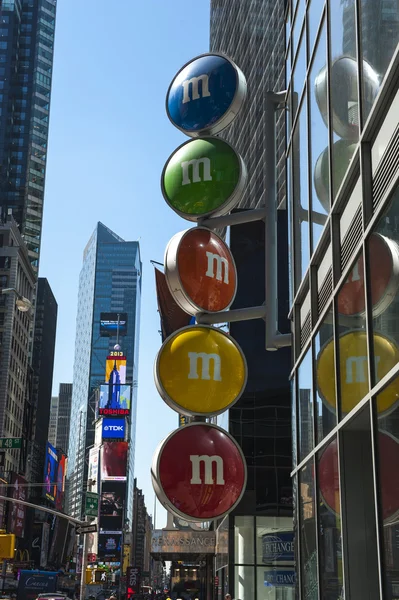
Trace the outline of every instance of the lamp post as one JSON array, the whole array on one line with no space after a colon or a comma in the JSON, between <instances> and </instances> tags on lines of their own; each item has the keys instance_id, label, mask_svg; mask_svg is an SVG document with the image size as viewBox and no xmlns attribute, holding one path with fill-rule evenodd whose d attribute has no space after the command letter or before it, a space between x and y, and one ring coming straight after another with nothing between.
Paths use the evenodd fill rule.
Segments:
<instances>
[{"instance_id":1,"label":"lamp post","mask_svg":"<svg viewBox=\"0 0 399 600\"><path fill-rule=\"evenodd\" d=\"M16 298L16 305L17 309L21 312L27 312L31 310L32 309L32 305L31 301L27 298L23 296L14 288L5 288L1 290L1 295L15 294Z\"/></svg>"}]
</instances>

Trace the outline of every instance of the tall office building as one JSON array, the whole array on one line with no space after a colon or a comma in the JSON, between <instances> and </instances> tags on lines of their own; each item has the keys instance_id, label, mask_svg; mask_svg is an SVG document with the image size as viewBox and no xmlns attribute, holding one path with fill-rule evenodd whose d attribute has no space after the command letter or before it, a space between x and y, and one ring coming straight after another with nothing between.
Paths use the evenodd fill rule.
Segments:
<instances>
[{"instance_id":1,"label":"tall office building","mask_svg":"<svg viewBox=\"0 0 399 600\"><path fill-rule=\"evenodd\" d=\"M229 430L241 446L247 463L248 475L246 490L238 507L218 525L218 538L229 542L219 546L216 558L216 573L218 577L217 598L222 600L226 593L242 600L264 598L266 589L272 598L291 598L289 590L280 590L282 595L272 596L276 566L271 548L291 548L293 544L291 469L290 402L289 374L290 370L290 350L285 348L273 353L265 351L265 326L262 320L231 324L230 333L243 349L248 365L248 380L244 394L229 411ZM248 184L238 208L250 209L264 207L267 192L265 167L267 134L264 98L267 91L281 91L285 89L284 43L284 0L211 0L211 51L224 53L235 61L247 78L248 92L244 106L231 126L220 134L241 153L248 170ZM259 306L265 302L265 227L263 221L232 227L230 231L230 246L237 266L238 286L236 298L232 308ZM289 332L288 311L288 277L287 218L284 210L278 218L279 290L279 327L281 332ZM276 164L279 202L285 201L285 181L284 144L285 122L284 111L279 111L277 118ZM288 586L293 577L293 553L285 550L280 557Z\"/></svg>"},{"instance_id":2,"label":"tall office building","mask_svg":"<svg viewBox=\"0 0 399 600\"><path fill-rule=\"evenodd\" d=\"M128 487L126 514L132 520L133 494L133 483L138 372L138 351L141 291L141 267L139 243L134 241L127 242L99 222L84 251L83 266L80 275L76 330L75 353L68 461L69 507L70 515L81 516L81 491L87 479L87 466L88 450L94 443L94 429L96 390L106 382L105 369L107 356L113 351L117 340L116 334L107 337L101 336L100 325L101 313L125 314L127 318L126 335L119 338L119 343L126 358L126 383L132 387L131 415L129 436Z\"/></svg>"},{"instance_id":3,"label":"tall office building","mask_svg":"<svg viewBox=\"0 0 399 600\"><path fill-rule=\"evenodd\" d=\"M399 491L397 474L399 465L399 269L399 117L399 7L396 0L313 0L309 2L287 1L286 23L287 99L287 169L290 183L289 204L292 238L291 317L293 321L293 482L295 510L297 566L296 598L391 600L399 599Z\"/></svg>"},{"instance_id":4,"label":"tall office building","mask_svg":"<svg viewBox=\"0 0 399 600\"><path fill-rule=\"evenodd\" d=\"M22 233L29 252L29 257L33 266L37 271L39 261L43 207L52 75L56 6L56 0L0 0L0 196L1 216L4 220L10 209Z\"/></svg>"},{"instance_id":5,"label":"tall office building","mask_svg":"<svg viewBox=\"0 0 399 600\"><path fill-rule=\"evenodd\" d=\"M58 406L59 400L58 396L53 396L51 399L49 419L48 440L53 447L56 447L57 432L58 410Z\"/></svg>"},{"instance_id":6,"label":"tall office building","mask_svg":"<svg viewBox=\"0 0 399 600\"><path fill-rule=\"evenodd\" d=\"M60 449L66 454L68 450L72 400L72 391L73 387L72 383L60 383L59 386L58 400L57 415L57 427L54 447Z\"/></svg>"},{"instance_id":7,"label":"tall office building","mask_svg":"<svg viewBox=\"0 0 399 600\"><path fill-rule=\"evenodd\" d=\"M57 318L58 306L47 279L39 277L37 283L35 301L35 320L33 334L32 369L31 417L28 447L28 465L27 474L30 481L38 483L42 480L48 431L52 388ZM42 493L38 490L34 490L36 497Z\"/></svg>"}]
</instances>

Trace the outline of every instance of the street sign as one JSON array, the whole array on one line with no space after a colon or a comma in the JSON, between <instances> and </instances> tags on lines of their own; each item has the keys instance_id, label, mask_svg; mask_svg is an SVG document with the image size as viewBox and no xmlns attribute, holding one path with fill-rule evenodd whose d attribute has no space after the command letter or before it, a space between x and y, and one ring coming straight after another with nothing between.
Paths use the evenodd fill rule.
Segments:
<instances>
[{"instance_id":1,"label":"street sign","mask_svg":"<svg viewBox=\"0 0 399 600\"><path fill-rule=\"evenodd\" d=\"M165 275L170 292L175 300L183 310L194 315L200 312L218 312L229 308L235 297L237 286L237 276L235 262L230 250L223 240L213 232L205 228L198 227L178 233L170 240L165 253Z\"/></svg>"},{"instance_id":2,"label":"street sign","mask_svg":"<svg viewBox=\"0 0 399 600\"><path fill-rule=\"evenodd\" d=\"M155 381L158 392L169 406L181 414L190 415L216 415L225 411L238 400L245 388L247 377L247 367L245 357L237 342L230 336L220 330L207 326L194 325L182 328L167 338L159 351L155 365Z\"/></svg>"},{"instance_id":3,"label":"street sign","mask_svg":"<svg viewBox=\"0 0 399 600\"><path fill-rule=\"evenodd\" d=\"M244 75L234 62L219 54L211 53L196 57L184 65L178 72L169 87L166 100L166 111L173 125L191 137L199 137L205 135L216 134L229 125L239 112L246 96L247 85Z\"/></svg>"},{"instance_id":4,"label":"street sign","mask_svg":"<svg viewBox=\"0 0 399 600\"><path fill-rule=\"evenodd\" d=\"M22 438L0 438L0 449L12 449L19 448L19 450L22 446Z\"/></svg>"},{"instance_id":5,"label":"street sign","mask_svg":"<svg viewBox=\"0 0 399 600\"><path fill-rule=\"evenodd\" d=\"M95 493L91 492L86 492L85 507L85 512L86 516L98 517L99 501L99 495Z\"/></svg>"},{"instance_id":6,"label":"street sign","mask_svg":"<svg viewBox=\"0 0 399 600\"><path fill-rule=\"evenodd\" d=\"M345 333L339 338L340 372L340 387L341 409L344 414L348 414L369 391L369 384L367 368L367 339L365 330L358 330ZM336 390L334 366L334 341L332 340L321 349L317 361L317 384L320 395L327 407L335 412L335 394ZM399 350L394 342L381 334L376 333L373 335L376 376L378 382L399 362ZM391 410L396 403L399 396L399 379L396 379L378 395L377 410L381 414Z\"/></svg>"},{"instance_id":7,"label":"street sign","mask_svg":"<svg viewBox=\"0 0 399 600\"><path fill-rule=\"evenodd\" d=\"M396 296L399 285L399 248L396 242L378 233L374 233L369 237L368 248L368 253L370 265L370 283L372 307L374 317L381 315L389 306ZM338 310L340 314L351 316L365 315L364 262L362 253L361 253L338 296Z\"/></svg>"},{"instance_id":8,"label":"street sign","mask_svg":"<svg viewBox=\"0 0 399 600\"><path fill-rule=\"evenodd\" d=\"M241 156L226 142L217 138L208 137L202 139L186 141L174 151L165 164L161 178L161 186L163 195L166 201L173 210L183 218L192 221L211 215L215 216L228 213L239 201L245 187L247 179L247 171Z\"/></svg>"},{"instance_id":9,"label":"street sign","mask_svg":"<svg viewBox=\"0 0 399 600\"><path fill-rule=\"evenodd\" d=\"M153 487L160 502L171 512L178 517L194 521L206 521L222 517L231 511L239 502L245 489L247 473L245 459L239 446L231 435L219 427L206 423L197 422L175 430L160 444L155 453L151 470Z\"/></svg>"},{"instance_id":10,"label":"street sign","mask_svg":"<svg viewBox=\"0 0 399 600\"><path fill-rule=\"evenodd\" d=\"M86 525L82 525L77 527L75 531L77 535L83 535L97 532L97 525L95 524L88 524Z\"/></svg>"},{"instance_id":11,"label":"street sign","mask_svg":"<svg viewBox=\"0 0 399 600\"><path fill-rule=\"evenodd\" d=\"M396 475L399 462L399 442L392 434L385 432L379 431L378 436L378 452L379 486L381 497L381 509L384 522L391 521L393 516L395 520L399 510L399 479ZM338 460L337 442L334 438L327 446L323 452L320 458L318 470L318 483L322 499L327 506L336 514L340 514Z\"/></svg>"}]
</instances>

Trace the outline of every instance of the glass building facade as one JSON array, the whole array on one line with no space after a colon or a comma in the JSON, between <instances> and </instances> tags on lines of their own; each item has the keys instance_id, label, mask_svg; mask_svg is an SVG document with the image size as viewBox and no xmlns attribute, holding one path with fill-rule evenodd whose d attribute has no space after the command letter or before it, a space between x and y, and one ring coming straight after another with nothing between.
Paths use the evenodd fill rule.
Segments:
<instances>
[{"instance_id":1,"label":"glass building facade","mask_svg":"<svg viewBox=\"0 0 399 600\"><path fill-rule=\"evenodd\" d=\"M0 0L0 197L1 217L3 222L11 210L27 245L31 262L34 268L38 268L43 211L44 191L53 61L56 8L56 0Z\"/></svg>"},{"instance_id":2,"label":"glass building facade","mask_svg":"<svg viewBox=\"0 0 399 600\"><path fill-rule=\"evenodd\" d=\"M293 477L297 575L296 598L335 600L343 599L394 600L399 598L399 295L399 91L399 3L395 0L291 0L286 5L287 141L287 177L291 264L291 316L293 324Z\"/></svg>"},{"instance_id":3,"label":"glass building facade","mask_svg":"<svg viewBox=\"0 0 399 600\"><path fill-rule=\"evenodd\" d=\"M106 358L116 343L116 337L100 337L100 316L101 312L116 313L128 313L127 335L118 339L127 361L126 368L126 382L132 389L129 446L129 459L127 516L132 514L133 501L135 434L137 407L138 350L140 319L141 287L141 267L139 242L126 242L99 222L84 251L83 266L80 274L76 329L75 353L68 458L68 483L69 511L72 516L81 517L82 501L81 491L87 480L87 468L88 448L94 445L95 391L100 385L105 383Z\"/></svg>"}]
</instances>

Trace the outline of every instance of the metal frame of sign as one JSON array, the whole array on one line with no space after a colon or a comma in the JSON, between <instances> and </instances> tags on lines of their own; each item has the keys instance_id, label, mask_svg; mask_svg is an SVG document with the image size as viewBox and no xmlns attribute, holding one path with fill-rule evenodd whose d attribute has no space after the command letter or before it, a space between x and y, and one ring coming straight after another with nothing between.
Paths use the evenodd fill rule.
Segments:
<instances>
[{"instance_id":1,"label":"metal frame of sign","mask_svg":"<svg viewBox=\"0 0 399 600\"><path fill-rule=\"evenodd\" d=\"M235 289L231 301L221 310L225 310L229 309L235 298L238 284L237 277L237 271L234 258L229 248L222 238L213 231L204 227L199 226L178 233L173 236L166 247L164 260L165 276L169 290L177 304L187 313L194 316L199 313L205 312L215 314L220 311L207 311L195 303L186 291L180 277L178 265L178 254L184 238L191 233L199 230L203 230L207 232L212 236L216 237L224 247L229 256L234 268L235 276Z\"/></svg>"},{"instance_id":2,"label":"metal frame of sign","mask_svg":"<svg viewBox=\"0 0 399 600\"><path fill-rule=\"evenodd\" d=\"M228 57L224 53L211 52L199 55L185 63L175 75L168 88L166 96L165 105L167 115L172 125L187 135L193 138L202 137L206 135L213 135L220 132L233 122L240 110L245 100L247 92L247 84L245 76L237 65ZM236 73L236 91L233 99L229 107L222 117L213 123L210 127L194 132L186 130L176 125L169 114L168 102L170 91L175 81L183 70L189 65L199 59L209 56L215 56L223 58L231 64Z\"/></svg>"},{"instance_id":3,"label":"metal frame of sign","mask_svg":"<svg viewBox=\"0 0 399 600\"><path fill-rule=\"evenodd\" d=\"M161 189L164 199L170 208L177 214L186 220L193 222L197 222L202 219L212 216L222 216L231 211L237 204L241 198L247 183L248 173L245 163L241 156L231 144L222 139L210 136L187 140L175 149L168 158L163 168L161 176ZM164 181L167 167L175 154L183 147L196 141L210 141L214 140L227 146L234 152L237 157L239 165L239 177L235 188L232 194L225 201L222 205L212 211L196 215L182 212L174 207L170 202L165 190Z\"/></svg>"},{"instance_id":4,"label":"metal frame of sign","mask_svg":"<svg viewBox=\"0 0 399 600\"><path fill-rule=\"evenodd\" d=\"M201 325L190 325L182 328L176 331L165 340L157 354L154 366L154 380L158 392L168 406L180 414L188 416L206 417L211 416L216 416L223 413L228 410L238 401L245 389L247 382L248 374L248 370L246 358L241 348L235 339L223 331L212 326L199 324ZM218 333L226 337L229 341L233 343L241 356L244 364L245 375L241 389L234 400L223 408L217 411L197 412L191 411L175 402L168 394L162 384L159 372L159 365L161 356L164 348L169 342L171 340L182 332L190 330L198 330L199 328L212 330L213 332Z\"/></svg>"},{"instance_id":5,"label":"metal frame of sign","mask_svg":"<svg viewBox=\"0 0 399 600\"><path fill-rule=\"evenodd\" d=\"M177 517L186 520L196 522L207 522L214 519L222 518L231 512L238 505L242 498L246 489L247 481L247 466L245 458L241 448L238 443L230 433L218 426L210 423L198 422L194 422L184 427L185 432L189 428L199 426L203 426L216 429L228 437L236 447L242 459L244 470L244 479L241 493L233 505L228 510L218 515L204 519L185 514L177 509L168 499L160 481L159 474L159 469L160 459L164 448L171 438L180 433L183 429L179 428L171 432L159 445L154 454L151 469L152 484L157 497L160 502L166 509Z\"/></svg>"}]
</instances>

